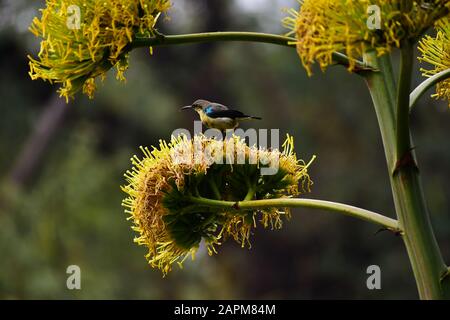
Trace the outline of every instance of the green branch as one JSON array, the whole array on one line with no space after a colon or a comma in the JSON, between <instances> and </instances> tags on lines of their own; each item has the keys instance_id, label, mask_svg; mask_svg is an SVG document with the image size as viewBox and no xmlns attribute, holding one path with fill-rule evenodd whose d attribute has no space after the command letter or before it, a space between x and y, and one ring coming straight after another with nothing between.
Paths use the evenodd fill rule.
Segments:
<instances>
[{"instance_id":1,"label":"green branch","mask_svg":"<svg viewBox=\"0 0 450 320\"><path fill-rule=\"evenodd\" d=\"M410 42L407 40L403 42L401 50L401 59L399 79L397 94L396 126L396 157L397 165L400 165L404 158L407 157L411 150L411 144L409 124L409 94L411 86L413 59L413 48Z\"/></svg>"},{"instance_id":2,"label":"green branch","mask_svg":"<svg viewBox=\"0 0 450 320\"><path fill-rule=\"evenodd\" d=\"M418 86L413 90L409 97L409 106L410 110L411 110L420 97L430 88L436 84L440 82L449 78L450 78L450 68L449 68L438 73L429 78L424 81Z\"/></svg>"},{"instance_id":3,"label":"green branch","mask_svg":"<svg viewBox=\"0 0 450 320\"><path fill-rule=\"evenodd\" d=\"M297 207L326 210L339 213L377 224L392 231L399 232L401 231L396 220L390 218L374 212L348 205L334 202L312 199L285 198L241 201L240 202L216 200L199 197L190 197L189 200L195 203L208 207L219 207L238 210L243 209L258 209L275 207L276 208Z\"/></svg>"},{"instance_id":4,"label":"green branch","mask_svg":"<svg viewBox=\"0 0 450 320\"><path fill-rule=\"evenodd\" d=\"M279 35L254 32L205 32L203 33L197 33L177 35L165 35L158 33L153 37L145 38L136 37L131 44L131 49L141 47L147 47L172 45L220 41L241 41L266 43L296 48L295 43L299 41L295 38ZM349 59L346 55L336 52L333 55L333 61L337 64L345 66L349 66ZM356 71L371 70L360 61L356 61Z\"/></svg>"}]
</instances>

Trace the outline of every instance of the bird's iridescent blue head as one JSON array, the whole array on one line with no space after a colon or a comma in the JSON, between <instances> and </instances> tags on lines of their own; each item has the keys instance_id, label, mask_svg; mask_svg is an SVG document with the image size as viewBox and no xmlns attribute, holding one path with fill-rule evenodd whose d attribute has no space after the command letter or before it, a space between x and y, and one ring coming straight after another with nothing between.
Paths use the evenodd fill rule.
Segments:
<instances>
[{"instance_id":1,"label":"bird's iridescent blue head","mask_svg":"<svg viewBox=\"0 0 450 320\"><path fill-rule=\"evenodd\" d=\"M203 99L199 99L195 101L191 104L192 105L182 107L181 110L189 109L193 109L198 112L199 111L200 111L207 107L211 102Z\"/></svg>"}]
</instances>

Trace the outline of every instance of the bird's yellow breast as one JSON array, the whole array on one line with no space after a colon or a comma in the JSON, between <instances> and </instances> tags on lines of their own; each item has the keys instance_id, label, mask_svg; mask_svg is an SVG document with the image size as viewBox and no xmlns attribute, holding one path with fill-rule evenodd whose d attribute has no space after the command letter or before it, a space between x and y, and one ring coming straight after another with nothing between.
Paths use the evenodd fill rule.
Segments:
<instances>
[{"instance_id":1,"label":"bird's yellow breast","mask_svg":"<svg viewBox=\"0 0 450 320\"><path fill-rule=\"evenodd\" d=\"M207 116L206 114L202 113L201 115L200 113L200 118L203 124L210 128L213 128L221 130L233 129L237 127L238 125L238 121L234 119L228 118L212 118Z\"/></svg>"}]
</instances>

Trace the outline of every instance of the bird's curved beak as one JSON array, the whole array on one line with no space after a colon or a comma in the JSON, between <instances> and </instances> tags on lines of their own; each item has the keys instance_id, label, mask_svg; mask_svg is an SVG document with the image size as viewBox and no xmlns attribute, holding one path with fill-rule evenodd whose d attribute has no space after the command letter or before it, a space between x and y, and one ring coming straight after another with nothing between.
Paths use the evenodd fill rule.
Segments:
<instances>
[{"instance_id":1,"label":"bird's curved beak","mask_svg":"<svg viewBox=\"0 0 450 320\"><path fill-rule=\"evenodd\" d=\"M180 108L180 110L183 110L192 109L192 107L190 104L189 106L185 106Z\"/></svg>"}]
</instances>

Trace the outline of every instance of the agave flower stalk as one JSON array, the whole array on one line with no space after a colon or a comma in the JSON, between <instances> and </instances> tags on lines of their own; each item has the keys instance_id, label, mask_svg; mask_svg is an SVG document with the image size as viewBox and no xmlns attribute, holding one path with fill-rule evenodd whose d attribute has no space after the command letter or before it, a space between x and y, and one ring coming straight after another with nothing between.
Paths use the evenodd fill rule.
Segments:
<instances>
[{"instance_id":1,"label":"agave flower stalk","mask_svg":"<svg viewBox=\"0 0 450 320\"><path fill-rule=\"evenodd\" d=\"M303 198L312 183L307 172L309 164L297 159L289 138L283 151L254 150L238 139L231 140L245 150L246 159L255 152L268 156L276 154L282 161L280 174L271 179L258 175L258 165L237 165L213 164L202 159L187 164L173 161L172 152L191 150L195 144L185 138L175 139L169 143L161 142L160 148L152 151L144 148L144 159L132 158L134 168L126 174L127 183L122 189L129 195L123 202L138 234L135 241L148 247L147 258L151 266L161 269L164 275L168 273L175 262L181 265L186 258L194 255L201 241L205 243L209 253L213 254L224 240L232 238L244 246L248 244L252 229L260 222L263 227L280 228L291 207L317 208L352 216L380 225L401 235L408 253L420 296L424 299L450 298L450 272L444 262L434 234L421 184L417 161L413 149L409 119L411 108L427 89L436 84L436 92L432 97L450 100L450 41L450 2L446 0L303 0L300 10L291 10L284 23L291 30L286 36L249 32L213 32L179 35L162 35L155 28L157 17L168 10L169 3L163 0L143 1L105 0L110 4L119 5L129 10L109 12L92 0L74 1L81 5L88 4L82 32L67 33L61 26L65 17L61 9L69 3L64 0L49 0L41 18L34 21L31 31L44 39L37 59L30 58L31 77L63 84L60 93L67 98L82 90L91 97L95 88L95 78L103 75L113 66L118 66L118 76L121 80L127 64L127 53L135 48L212 41L246 41L274 44L296 49L301 61L310 76L316 63L324 70L335 64L344 65L351 72L361 76L366 80L373 102L382 138L398 221L370 211L342 204ZM413 61L413 49L418 40L422 56L419 60L434 67L420 69L428 79L411 92L411 76ZM374 4L379 10L381 27L370 30L367 25L367 7ZM389 56L394 50L401 50L401 62L397 80ZM201 144L212 146L219 150L229 143L197 137ZM433 26L436 30L435 36L422 36ZM107 22L99 27L98 17Z\"/></svg>"},{"instance_id":2,"label":"agave flower stalk","mask_svg":"<svg viewBox=\"0 0 450 320\"><path fill-rule=\"evenodd\" d=\"M421 185L418 166L413 149L409 121L409 113L412 106L428 87L448 78L448 19L450 3L442 0L426 1L389 1L385 0L367 1L328 0L312 1L305 0L300 10L294 11L285 21L297 38L297 51L308 73L312 74L312 66L316 61L323 70L331 63L330 54L336 50L344 52L351 61L362 58L370 70L360 73L366 80L374 105L383 141L395 206L402 237L409 255L420 297L426 299L450 298L450 282L446 266L434 235ZM413 59L413 46L425 32L435 24L439 30L435 39L427 35L421 43L422 60L434 64L435 70L424 70L424 75L432 77L410 94ZM381 24L379 28L373 29L366 27L367 19L366 11L369 5L375 5L379 10ZM395 49L401 50L401 60L398 81L394 78L393 69L389 54ZM436 97L446 98L447 94L447 80L438 84ZM348 70L353 73L353 64L350 62Z\"/></svg>"}]
</instances>

